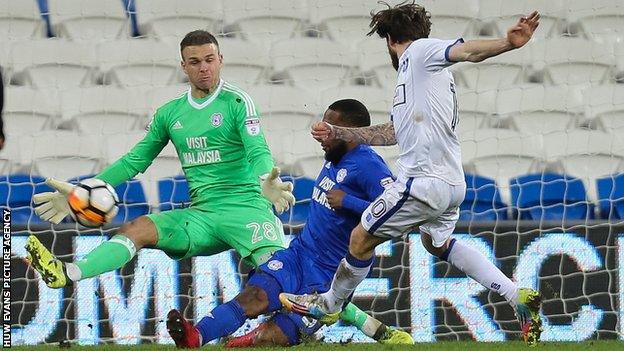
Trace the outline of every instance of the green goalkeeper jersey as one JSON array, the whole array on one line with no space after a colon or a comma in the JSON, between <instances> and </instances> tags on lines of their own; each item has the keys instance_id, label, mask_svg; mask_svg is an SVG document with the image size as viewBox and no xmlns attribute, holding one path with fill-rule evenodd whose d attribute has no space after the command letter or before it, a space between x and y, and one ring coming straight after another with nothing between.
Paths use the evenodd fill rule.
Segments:
<instances>
[{"instance_id":1,"label":"green goalkeeper jersey","mask_svg":"<svg viewBox=\"0 0 624 351\"><path fill-rule=\"evenodd\" d=\"M148 127L146 136L125 155L100 173L97 177L115 186L145 171L170 140L174 145L188 183L192 206L203 207L210 203L236 202L257 200L266 201L261 195L259 176L270 172L273 166L273 161L260 125L259 112L249 95L235 86L221 80L215 92L201 103L194 100L190 91L160 107L156 112Z\"/></svg>"}]
</instances>

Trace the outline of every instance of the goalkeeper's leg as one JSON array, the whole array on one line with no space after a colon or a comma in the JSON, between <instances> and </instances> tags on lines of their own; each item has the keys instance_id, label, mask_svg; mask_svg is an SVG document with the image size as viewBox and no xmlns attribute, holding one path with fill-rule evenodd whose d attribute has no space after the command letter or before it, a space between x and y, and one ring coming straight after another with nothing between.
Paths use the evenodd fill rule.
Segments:
<instances>
[{"instance_id":1,"label":"goalkeeper's leg","mask_svg":"<svg viewBox=\"0 0 624 351\"><path fill-rule=\"evenodd\" d=\"M26 247L31 264L41 275L48 286L52 288L61 288L73 281L90 278L120 268L130 261L139 249L148 245L155 245L157 241L157 233L156 228L151 220L144 216L131 222L124 224L111 239L101 244L90 252L82 259L72 263L62 263L32 235L28 239Z\"/></svg>"},{"instance_id":2,"label":"goalkeeper's leg","mask_svg":"<svg viewBox=\"0 0 624 351\"><path fill-rule=\"evenodd\" d=\"M412 344L414 343L413 339L409 333L389 327L360 309L352 303L348 303L341 313L339 319L348 324L355 326L367 336L381 343L388 344Z\"/></svg>"}]
</instances>

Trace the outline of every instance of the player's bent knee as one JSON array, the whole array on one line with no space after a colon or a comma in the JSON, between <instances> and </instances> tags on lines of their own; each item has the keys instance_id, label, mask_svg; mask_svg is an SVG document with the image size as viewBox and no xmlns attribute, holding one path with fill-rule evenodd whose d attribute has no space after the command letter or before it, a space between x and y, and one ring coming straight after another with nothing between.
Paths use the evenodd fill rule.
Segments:
<instances>
[{"instance_id":1,"label":"player's bent knee","mask_svg":"<svg viewBox=\"0 0 624 351\"><path fill-rule=\"evenodd\" d=\"M145 246L153 246L157 244L158 238L156 226L154 224L147 216L142 216L132 221L125 223L119 228L118 233L127 237L132 240L135 245L137 250Z\"/></svg>"},{"instance_id":2,"label":"player's bent knee","mask_svg":"<svg viewBox=\"0 0 624 351\"><path fill-rule=\"evenodd\" d=\"M386 240L378 238L370 234L359 224L352 232L350 239L349 250L351 254L355 257L359 259L368 259L373 255L375 247Z\"/></svg>"},{"instance_id":3,"label":"player's bent knee","mask_svg":"<svg viewBox=\"0 0 624 351\"><path fill-rule=\"evenodd\" d=\"M266 312L267 312L269 304L268 297L264 290L256 286L249 286L249 285L244 288L244 290L235 298L244 310L247 317L254 318Z\"/></svg>"},{"instance_id":4,"label":"player's bent knee","mask_svg":"<svg viewBox=\"0 0 624 351\"><path fill-rule=\"evenodd\" d=\"M446 251L448 246L448 242L446 243L441 247L436 247L433 245L433 241L430 235L423 233L421 233L421 241L423 245L424 248L431 254L437 257L440 257Z\"/></svg>"}]
</instances>

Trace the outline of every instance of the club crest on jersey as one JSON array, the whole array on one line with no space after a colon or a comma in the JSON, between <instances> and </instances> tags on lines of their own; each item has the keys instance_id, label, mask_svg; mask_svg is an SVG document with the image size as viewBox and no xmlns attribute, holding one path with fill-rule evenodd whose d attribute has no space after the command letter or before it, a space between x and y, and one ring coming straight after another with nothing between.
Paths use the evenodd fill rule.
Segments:
<instances>
[{"instance_id":1,"label":"club crest on jersey","mask_svg":"<svg viewBox=\"0 0 624 351\"><path fill-rule=\"evenodd\" d=\"M211 117L211 122L213 127L219 127L222 123L223 118L222 114L218 113L214 113Z\"/></svg>"},{"instance_id":2,"label":"club crest on jersey","mask_svg":"<svg viewBox=\"0 0 624 351\"><path fill-rule=\"evenodd\" d=\"M401 68L400 68L402 72L405 72L407 69L409 64L409 60L407 57L402 63Z\"/></svg>"},{"instance_id":3,"label":"club crest on jersey","mask_svg":"<svg viewBox=\"0 0 624 351\"><path fill-rule=\"evenodd\" d=\"M249 118L245 120L245 126L248 134L252 136L256 136L260 134L260 122L259 118L255 117L253 118Z\"/></svg>"},{"instance_id":4,"label":"club crest on jersey","mask_svg":"<svg viewBox=\"0 0 624 351\"><path fill-rule=\"evenodd\" d=\"M270 270L276 271L282 268L283 268L283 264L281 261L277 260L270 260L267 265Z\"/></svg>"},{"instance_id":5,"label":"club crest on jersey","mask_svg":"<svg viewBox=\"0 0 624 351\"><path fill-rule=\"evenodd\" d=\"M343 168L337 172L336 179L337 182L340 183L346 178L347 174L347 170Z\"/></svg>"}]
</instances>

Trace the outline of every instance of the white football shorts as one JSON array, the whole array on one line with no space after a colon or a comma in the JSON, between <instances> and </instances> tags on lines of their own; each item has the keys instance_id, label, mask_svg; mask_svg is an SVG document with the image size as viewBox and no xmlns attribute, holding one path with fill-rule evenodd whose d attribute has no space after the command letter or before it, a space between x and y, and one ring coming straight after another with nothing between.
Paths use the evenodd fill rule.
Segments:
<instances>
[{"instance_id":1,"label":"white football shorts","mask_svg":"<svg viewBox=\"0 0 624 351\"><path fill-rule=\"evenodd\" d=\"M372 202L362 215L361 221L364 228L371 234L378 237L387 239L402 237L412 231L418 230L422 233L430 235L436 248L443 246L454 230L459 216L459 206L464 198L466 189L465 185L451 185L440 179L431 177L421 177L409 178L399 177L392 185L388 186L385 190L376 200Z\"/></svg>"}]
</instances>

